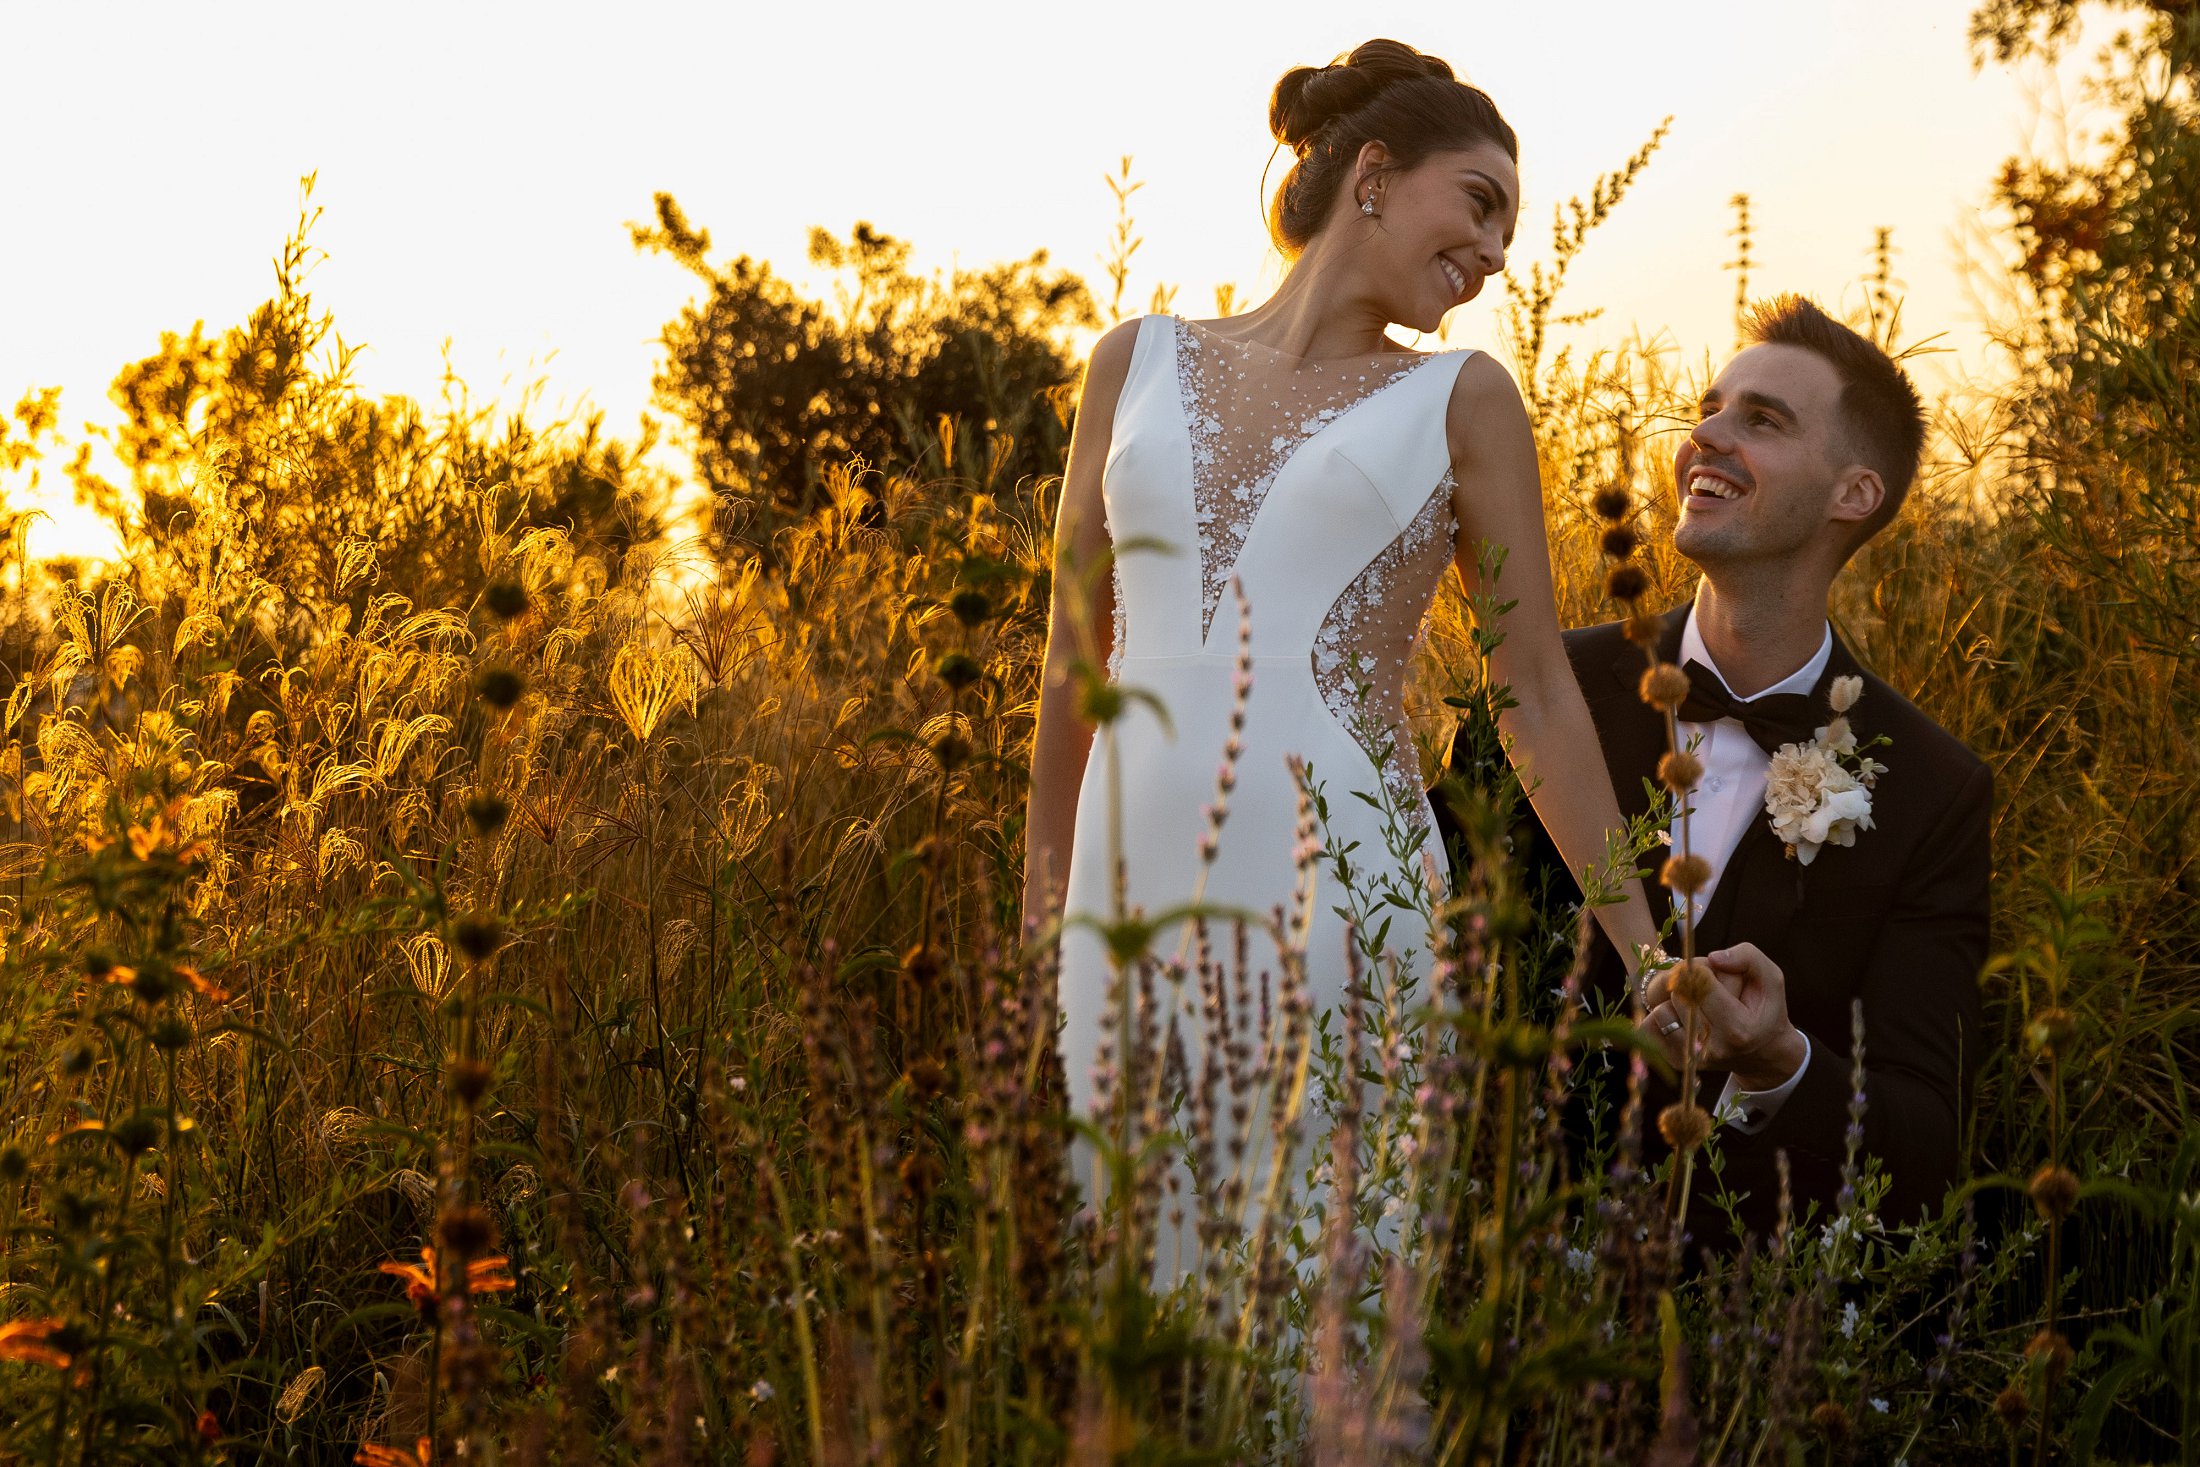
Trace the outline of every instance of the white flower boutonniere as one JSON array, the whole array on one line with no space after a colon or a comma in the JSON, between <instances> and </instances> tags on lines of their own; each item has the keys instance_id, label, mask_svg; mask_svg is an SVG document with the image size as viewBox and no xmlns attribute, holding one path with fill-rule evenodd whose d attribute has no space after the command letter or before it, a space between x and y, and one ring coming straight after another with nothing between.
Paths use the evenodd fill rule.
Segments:
<instances>
[{"instance_id":1,"label":"white flower boutonniere","mask_svg":"<svg viewBox=\"0 0 2200 1467\"><path fill-rule=\"evenodd\" d=\"M1862 678L1852 675L1835 678L1828 693L1833 715L1809 743L1788 743L1773 754L1767 781L1765 805L1774 833L1782 839L1787 855L1807 867L1825 844L1853 846L1857 831L1873 829L1872 792L1885 768L1866 751L1892 741L1882 734L1861 745L1847 715L1862 694Z\"/></svg>"}]
</instances>

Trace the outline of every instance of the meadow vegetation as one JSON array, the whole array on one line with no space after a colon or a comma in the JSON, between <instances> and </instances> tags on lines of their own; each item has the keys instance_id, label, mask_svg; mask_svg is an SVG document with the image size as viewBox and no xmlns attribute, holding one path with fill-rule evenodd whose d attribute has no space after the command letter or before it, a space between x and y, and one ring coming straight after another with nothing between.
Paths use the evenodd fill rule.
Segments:
<instances>
[{"instance_id":1,"label":"meadow vegetation","mask_svg":"<svg viewBox=\"0 0 2200 1467\"><path fill-rule=\"evenodd\" d=\"M1667 1222L1667 1177L1638 1165L1640 1060L1587 1166L1571 1164L1557 1122L1583 1050L1616 1036L1569 975L1573 932L1527 900L1502 848L1511 809L1485 670L1502 603L1443 592L1415 675L1414 732L1429 770L1461 713L1488 771L1428 992L1402 994L1371 969L1368 1002L1319 1025L1295 1000L1293 953L1214 923L1193 963L1218 1058L1192 1076L1166 1033L1127 1031L1113 1111L1090 1132L1118 1183L1102 1216L1078 1215L1061 1106L1047 934L1019 932L1024 770L1052 577L1052 529L1081 329L1123 315L1133 227L1118 235L1108 301L1041 257L933 281L868 225L812 244L845 288L816 302L747 258L721 264L670 197L633 236L696 274L699 296L667 329L658 396L692 458L699 502L599 425L363 396L308 284L310 213L278 261L275 296L237 328L172 336L117 376L119 484L71 450L53 393L28 394L0 433L0 490L62 474L113 523L124 553L101 566L31 561L12 511L0 658L0 1461L448 1462L2200 1462L2200 1130L2189 1105L2200 981L2200 418L2196 418L2200 20L2163 5L2102 66L2122 126L2094 158L2004 174L2007 381L1942 408L1927 478L1836 590L1842 635L1996 771L1994 958L1964 1185L1914 1230L1880 1226L1876 1167L1856 1156L1840 1197L1730 1258L1693 1259ZM1621 489L1653 606L1688 594L1661 457L1703 383L1704 364L1564 326L1564 269L1652 157L1656 139L1556 221L1549 264L1510 288L1506 344L1537 423L1565 620L1607 619L1605 534ZM1286 1218L1238 1185L1264 1144L1333 1120L1324 1215ZM1995 0L1976 22L1989 52L2055 44L2071 5ZM1173 1209L1195 1218L1202 1255L1182 1289L1157 1297L1144 1258ZM1884 241L1857 325L1906 347ZM1117 921L1127 985L1171 981ZM1086 707L1105 720L1110 692L1089 666ZM1198 1183L1169 1190L1179 1145ZM1694 1185L1717 1189L1715 1136Z\"/></svg>"}]
</instances>

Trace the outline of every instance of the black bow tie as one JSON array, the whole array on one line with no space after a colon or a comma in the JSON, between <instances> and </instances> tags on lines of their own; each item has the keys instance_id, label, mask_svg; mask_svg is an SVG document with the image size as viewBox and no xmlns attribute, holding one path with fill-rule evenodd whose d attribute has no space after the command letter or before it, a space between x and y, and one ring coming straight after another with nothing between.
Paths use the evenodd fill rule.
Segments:
<instances>
[{"instance_id":1,"label":"black bow tie","mask_svg":"<svg viewBox=\"0 0 2200 1467\"><path fill-rule=\"evenodd\" d=\"M1766 753L1775 753L1782 745L1810 741L1819 725L1810 696L1798 693L1771 694L1748 700L1734 698L1713 670L1692 659L1683 665L1692 689L1677 711L1679 720L1708 724L1723 719L1738 720Z\"/></svg>"}]
</instances>

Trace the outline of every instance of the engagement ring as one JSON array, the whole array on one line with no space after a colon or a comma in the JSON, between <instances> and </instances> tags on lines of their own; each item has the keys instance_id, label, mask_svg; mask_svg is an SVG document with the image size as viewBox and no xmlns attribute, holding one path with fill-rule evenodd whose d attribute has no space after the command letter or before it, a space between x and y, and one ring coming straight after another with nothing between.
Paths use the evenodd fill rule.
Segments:
<instances>
[{"instance_id":1,"label":"engagement ring","mask_svg":"<svg viewBox=\"0 0 2200 1467\"><path fill-rule=\"evenodd\" d=\"M1683 1027L1679 1021L1675 1020L1668 1020L1663 1027L1663 1032L1667 1034L1671 1034L1679 1030Z\"/></svg>"}]
</instances>

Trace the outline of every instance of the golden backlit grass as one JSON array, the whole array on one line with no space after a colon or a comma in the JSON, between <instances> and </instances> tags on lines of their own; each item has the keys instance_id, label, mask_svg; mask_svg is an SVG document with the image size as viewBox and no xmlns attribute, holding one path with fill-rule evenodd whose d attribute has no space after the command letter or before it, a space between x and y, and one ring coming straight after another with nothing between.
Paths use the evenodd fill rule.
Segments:
<instances>
[{"instance_id":1,"label":"golden backlit grass","mask_svg":"<svg viewBox=\"0 0 2200 1467\"><path fill-rule=\"evenodd\" d=\"M1552 1119L1588 1018L1530 1008L1516 980L1518 903L1491 843L1460 902L1458 1060L1392 1097L1457 1163L1416 1183L1449 1229L1418 1254L1419 1303L1350 1331L1342 1283L1304 1323L1324 1351L1301 1399L1290 1330L1241 1336L1209 1305L1151 1300L1067 1214L1044 956L1018 952L1023 769L1048 592L1054 483L957 458L952 427L918 463L834 468L813 506L775 519L767 555L664 530L663 485L588 434L387 415L358 401L292 273L231 358L279 361L258 401L143 453L121 561L82 581L14 561L0 859L0 1140L0 1457L38 1462L246 1459L733 1461L1164 1461L1289 1454L1280 1434L1304 1430L1323 1460L1970 1460L2050 1417L2059 1443L2137 1405L2171 1421L2193 1383L2108 1339L2191 1340L2177 1291L2194 1277L2187 1014L2196 985L2193 663L2156 600L2114 589L2102 547L2164 566L2188 609L2195 584L2174 516L2149 518L2090 477L2079 441L2050 476L2018 402L1965 407L1909 513L1841 582L1837 616L1859 654L1993 763L1999 785L1992 1027L1969 1162L1982 1190L1904 1248L1824 1215L1738 1266L1683 1279L1650 1227L1657 1193L1620 1148L1596 1175L1568 1177ZM1655 599L1687 594L1660 457L1701 386L1682 362L1632 346L1551 359L1521 333L1566 620L1603 618L1596 489L1633 490ZM1473 607L1446 589L1416 670L1416 728L1432 751L1479 667ZM2075 1363L2039 1343L2048 1219L2089 1312ZM2050 1162L2083 1184L2074 1213L2017 1195ZM2175 465L2092 464L2160 485ZM1265 1275L1213 1298L1278 1297Z\"/></svg>"}]
</instances>

